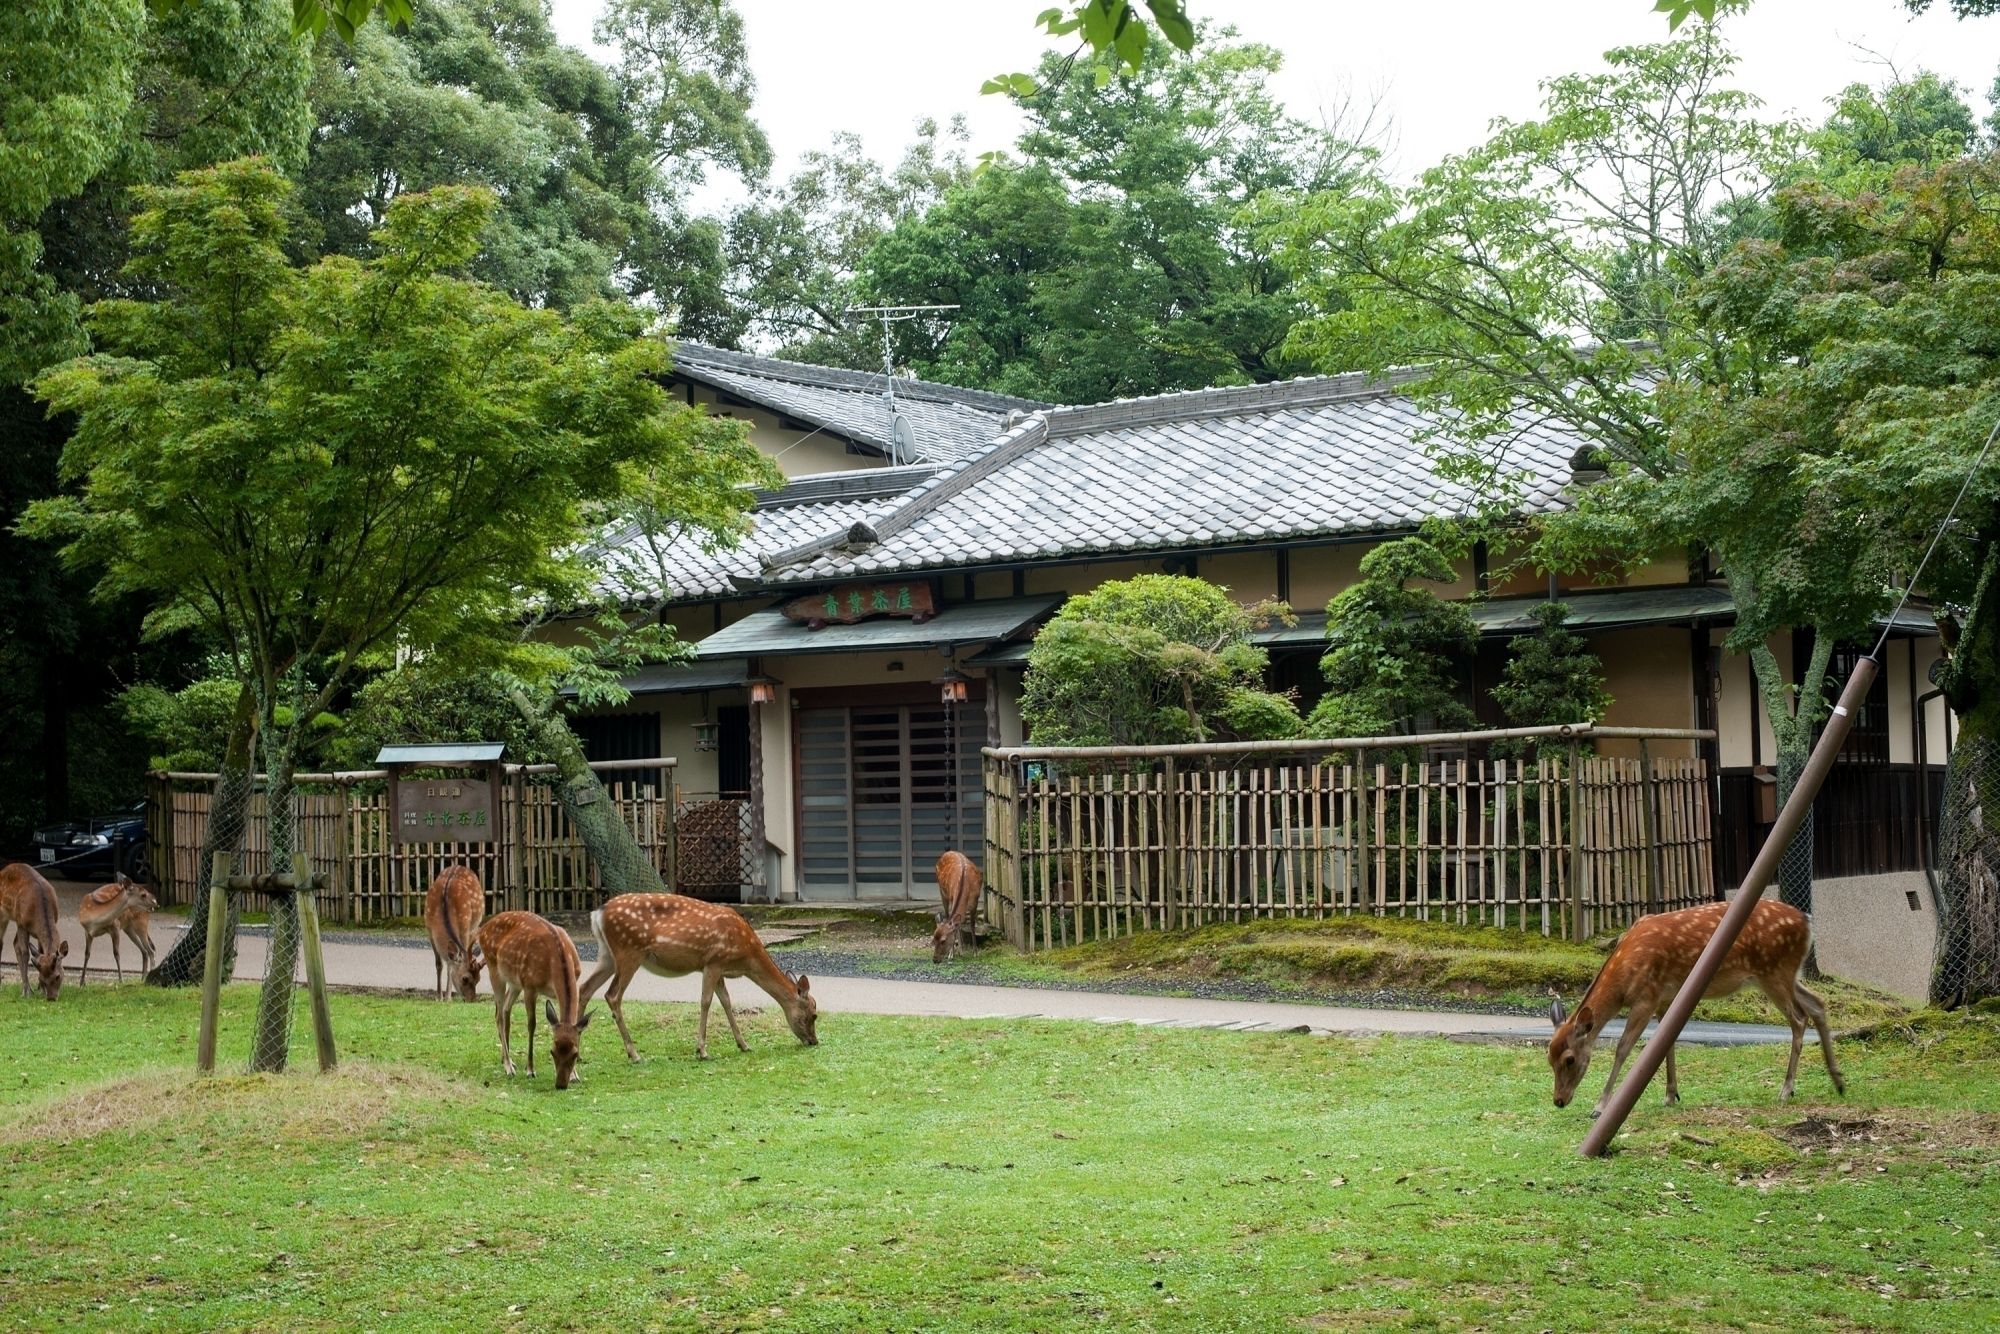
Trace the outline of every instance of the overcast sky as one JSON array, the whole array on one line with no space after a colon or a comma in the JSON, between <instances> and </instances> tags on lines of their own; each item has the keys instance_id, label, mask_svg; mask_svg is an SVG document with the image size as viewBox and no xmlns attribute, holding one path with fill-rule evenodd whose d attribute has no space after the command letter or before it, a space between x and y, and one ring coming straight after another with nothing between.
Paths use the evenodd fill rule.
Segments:
<instances>
[{"instance_id":1,"label":"overcast sky","mask_svg":"<svg viewBox=\"0 0 2000 1334\"><path fill-rule=\"evenodd\" d=\"M1394 124L1394 169L1405 175L1483 139L1490 118L1534 115L1539 79L1599 67L1602 51L1618 45L1663 40L1666 21L1641 0L1188 0L1194 16L1231 22L1248 38L1273 44L1287 56L1277 89L1295 115L1313 118L1348 95L1379 98ZM977 92L990 74L1031 69L1048 42L1031 24L1046 0L734 0L745 19L751 65L757 80L756 114L775 148L780 180L801 152L825 146L832 130L855 130L876 159L894 160L920 117L966 113L973 133L972 152L1009 147L1019 121L1009 101ZM1980 116L2000 62L2000 18L1956 22L1938 0L1932 13L1913 20L1900 0L1755 0L1749 12L1727 22L1731 43L1741 57L1739 86L1763 98L1770 110L1818 118L1828 97L1849 82L1884 80L1886 59L1905 74L1928 67L1965 85ZM586 47L602 0L553 0L555 26L566 40Z\"/></svg>"}]
</instances>

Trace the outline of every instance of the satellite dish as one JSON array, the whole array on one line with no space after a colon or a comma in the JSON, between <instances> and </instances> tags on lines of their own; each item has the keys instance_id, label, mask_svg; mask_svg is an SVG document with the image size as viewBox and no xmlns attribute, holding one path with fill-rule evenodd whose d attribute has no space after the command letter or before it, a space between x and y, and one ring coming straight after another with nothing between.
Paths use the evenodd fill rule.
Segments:
<instances>
[{"instance_id":1,"label":"satellite dish","mask_svg":"<svg viewBox=\"0 0 2000 1334\"><path fill-rule=\"evenodd\" d=\"M904 462L913 463L919 461L916 432L909 420L899 412L892 416L891 429L892 446L891 453L891 465Z\"/></svg>"}]
</instances>

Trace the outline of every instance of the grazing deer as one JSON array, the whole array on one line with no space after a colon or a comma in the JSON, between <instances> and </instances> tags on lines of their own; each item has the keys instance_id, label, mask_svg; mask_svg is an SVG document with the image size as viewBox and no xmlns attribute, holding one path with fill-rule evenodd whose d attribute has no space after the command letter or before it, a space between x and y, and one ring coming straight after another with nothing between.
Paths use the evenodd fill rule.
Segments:
<instances>
[{"instance_id":1,"label":"grazing deer","mask_svg":"<svg viewBox=\"0 0 2000 1334\"><path fill-rule=\"evenodd\" d=\"M511 1011L516 999L525 999L528 1021L528 1075L534 1077L535 1001L540 997L551 1029L556 1089L566 1089L573 1079L579 1052L579 1037L590 1021L578 983L581 963L573 942L566 931L531 912L507 911L487 919L478 931L478 944L491 971L495 1000L497 1033L505 1074L516 1074L511 1052Z\"/></svg>"},{"instance_id":2,"label":"grazing deer","mask_svg":"<svg viewBox=\"0 0 2000 1334\"><path fill-rule=\"evenodd\" d=\"M68 943L61 940L58 928L58 905L52 886L37 870L25 863L13 863L0 870L0 946L4 946L7 926L14 927L14 945L19 956L23 998L31 997L30 964L36 969L40 993L51 1002L57 998L63 979L63 959L68 955Z\"/></svg>"},{"instance_id":3,"label":"grazing deer","mask_svg":"<svg viewBox=\"0 0 2000 1334\"><path fill-rule=\"evenodd\" d=\"M942 963L959 953L965 933L975 913L982 887L980 869L958 851L947 851L937 861L935 875L940 891L943 909L933 935L933 961Z\"/></svg>"},{"instance_id":4,"label":"grazing deer","mask_svg":"<svg viewBox=\"0 0 2000 1334\"><path fill-rule=\"evenodd\" d=\"M435 878L427 892L424 915L434 956L436 1000L449 999L445 981L446 967L452 969L452 986L463 1001L475 1001L477 984L485 960L475 937L484 912L484 889L478 877L468 866L447 867Z\"/></svg>"},{"instance_id":5,"label":"grazing deer","mask_svg":"<svg viewBox=\"0 0 2000 1334\"><path fill-rule=\"evenodd\" d=\"M1727 905L1716 903L1639 918L1620 938L1571 1017L1557 999L1549 1012L1556 1029L1548 1050L1555 1078L1554 1101L1558 1108L1568 1105L1591 1060L1593 1042L1608 1021L1629 1008L1607 1085L1592 1112L1593 1119L1604 1111L1627 1055L1651 1019L1669 1005L1720 922ZM1806 1021L1816 1027L1834 1090L1844 1093L1844 1082L1836 1063L1823 1002L1797 981L1811 941L1808 918L1792 907L1768 899L1757 905L1704 993L1704 999L1728 996L1753 979L1786 1019L1792 1030L1791 1052L1781 1096L1786 1101L1793 1096ZM1672 1049L1665 1058L1667 1103L1679 1101Z\"/></svg>"},{"instance_id":6,"label":"grazing deer","mask_svg":"<svg viewBox=\"0 0 2000 1334\"><path fill-rule=\"evenodd\" d=\"M117 979L122 984L121 932L139 948L144 972L150 970L154 952L150 934L150 914L160 906L150 890L133 882L121 872L115 881L91 891L79 904L78 917L84 932L85 943L79 987L87 980L89 959L94 940L101 935L109 935Z\"/></svg>"},{"instance_id":7,"label":"grazing deer","mask_svg":"<svg viewBox=\"0 0 2000 1334\"><path fill-rule=\"evenodd\" d=\"M782 1007L794 1035L805 1045L816 1046L816 1004L805 975L790 976L775 963L749 923L732 908L679 895L655 893L629 893L616 896L591 915L592 929L601 949L599 963L581 989L586 999L609 979L606 999L631 1061L640 1059L622 1014L622 997L640 967L659 976L677 977L699 972L703 981L697 1044L698 1059L707 1059L706 1035L711 999L718 996L739 1050L747 1051L726 987L725 978L746 976L769 994Z\"/></svg>"}]
</instances>

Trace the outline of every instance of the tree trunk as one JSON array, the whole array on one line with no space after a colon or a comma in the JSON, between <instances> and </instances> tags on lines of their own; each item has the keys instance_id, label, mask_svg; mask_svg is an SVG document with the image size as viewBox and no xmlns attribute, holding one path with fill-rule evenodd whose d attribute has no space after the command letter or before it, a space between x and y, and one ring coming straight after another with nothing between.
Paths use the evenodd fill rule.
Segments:
<instances>
[{"instance_id":1,"label":"tree trunk","mask_svg":"<svg viewBox=\"0 0 2000 1334\"><path fill-rule=\"evenodd\" d=\"M2000 530L1980 534L1989 553L1964 630L1956 639L1940 682L1958 721L1958 732L1947 769L1943 810L1938 824L1939 940L1931 987L1931 1000L1950 1007L2000 996Z\"/></svg>"},{"instance_id":2,"label":"tree trunk","mask_svg":"<svg viewBox=\"0 0 2000 1334\"><path fill-rule=\"evenodd\" d=\"M204 973L206 942L201 926L207 919L211 891L210 876L215 852L227 852L234 857L241 848L251 798L258 718L254 692L247 683L240 690L220 772L214 790L188 915L190 928L145 978L151 986L184 986L199 983ZM233 965L238 917L235 901L229 898L221 974L226 982Z\"/></svg>"},{"instance_id":3,"label":"tree trunk","mask_svg":"<svg viewBox=\"0 0 2000 1334\"><path fill-rule=\"evenodd\" d=\"M259 1000L249 1068L254 1072L280 1073L287 1068L297 967L301 943L301 927L296 893L272 892L269 898L269 934L267 964ZM272 874L285 874L295 870L296 824L295 795L295 728L277 746L267 746L267 820ZM310 887L302 887L297 893L310 893Z\"/></svg>"},{"instance_id":4,"label":"tree trunk","mask_svg":"<svg viewBox=\"0 0 2000 1334\"><path fill-rule=\"evenodd\" d=\"M614 803L587 763L580 741L554 710L536 705L522 688L511 689L510 699L558 767L557 799L597 867L607 894L632 892L670 892L649 855L639 845L618 814Z\"/></svg>"}]
</instances>

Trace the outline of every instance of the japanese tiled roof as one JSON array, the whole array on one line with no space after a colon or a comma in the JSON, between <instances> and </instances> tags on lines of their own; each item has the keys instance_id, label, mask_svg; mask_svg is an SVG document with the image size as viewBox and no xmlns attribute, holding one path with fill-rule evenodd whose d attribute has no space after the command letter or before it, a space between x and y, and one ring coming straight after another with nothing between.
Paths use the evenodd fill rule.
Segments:
<instances>
[{"instance_id":1,"label":"japanese tiled roof","mask_svg":"<svg viewBox=\"0 0 2000 1334\"><path fill-rule=\"evenodd\" d=\"M896 505L765 556L763 575L772 584L796 584L922 570L1406 532L1433 516L1466 512L1477 500L1470 488L1437 476L1425 439L1440 423L1399 390L1414 374L1374 378L1352 375L1191 392L1035 413L963 464L943 470ZM1510 443L1511 466L1521 474L1520 513L1542 513L1562 508L1579 437L1564 427L1523 416Z\"/></svg>"},{"instance_id":2,"label":"japanese tiled roof","mask_svg":"<svg viewBox=\"0 0 2000 1334\"><path fill-rule=\"evenodd\" d=\"M674 373L752 404L889 454L892 442L884 375L817 366L681 342L674 349ZM898 376L894 383L895 410L912 426L918 457L903 462L956 463L981 450L1006 428L1010 414L1023 414L1048 407L1038 401Z\"/></svg>"}]
</instances>

